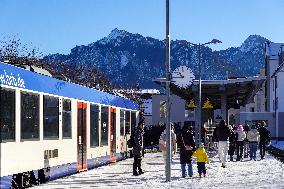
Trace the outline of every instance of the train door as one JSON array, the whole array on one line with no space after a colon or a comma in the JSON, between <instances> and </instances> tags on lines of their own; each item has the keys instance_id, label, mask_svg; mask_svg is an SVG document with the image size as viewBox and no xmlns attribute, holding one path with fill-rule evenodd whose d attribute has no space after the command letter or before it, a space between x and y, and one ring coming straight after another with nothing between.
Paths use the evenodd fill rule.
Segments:
<instances>
[{"instance_id":1,"label":"train door","mask_svg":"<svg viewBox=\"0 0 284 189\"><path fill-rule=\"evenodd\" d=\"M87 104L82 102L78 102L77 105L77 146L77 162L78 160L77 169L78 171L83 170L87 168L87 158L86 139L86 124L87 108Z\"/></svg>"},{"instance_id":2,"label":"train door","mask_svg":"<svg viewBox=\"0 0 284 189\"><path fill-rule=\"evenodd\" d=\"M110 153L111 159L115 160L116 148L116 110L115 108L111 108L110 111Z\"/></svg>"}]
</instances>

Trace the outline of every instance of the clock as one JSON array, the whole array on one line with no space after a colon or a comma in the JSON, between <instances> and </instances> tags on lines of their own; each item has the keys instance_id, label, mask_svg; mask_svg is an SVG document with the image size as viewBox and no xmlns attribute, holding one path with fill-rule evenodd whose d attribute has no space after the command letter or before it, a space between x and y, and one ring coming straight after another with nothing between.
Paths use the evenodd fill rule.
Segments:
<instances>
[{"instance_id":1,"label":"clock","mask_svg":"<svg viewBox=\"0 0 284 189\"><path fill-rule=\"evenodd\" d=\"M171 82L173 83L180 88L186 88L190 86L195 78L195 77L191 69L185 66L179 66L181 67L177 67L172 73L172 75Z\"/></svg>"}]
</instances>

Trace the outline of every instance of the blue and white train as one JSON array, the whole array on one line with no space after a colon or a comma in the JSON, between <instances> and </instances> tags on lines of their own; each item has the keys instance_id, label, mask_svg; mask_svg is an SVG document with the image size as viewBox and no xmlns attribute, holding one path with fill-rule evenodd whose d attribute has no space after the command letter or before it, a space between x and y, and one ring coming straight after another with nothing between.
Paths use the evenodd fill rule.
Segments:
<instances>
[{"instance_id":1,"label":"blue and white train","mask_svg":"<svg viewBox=\"0 0 284 189\"><path fill-rule=\"evenodd\" d=\"M4 63L0 63L0 156L0 182L1 188L16 188L27 187L81 171L94 168L109 163L124 159L129 155L129 150L126 145L127 138L129 138L131 133L131 129L136 126L138 119L138 105L131 100L94 89L67 82L32 72L13 66Z\"/></svg>"}]
</instances>

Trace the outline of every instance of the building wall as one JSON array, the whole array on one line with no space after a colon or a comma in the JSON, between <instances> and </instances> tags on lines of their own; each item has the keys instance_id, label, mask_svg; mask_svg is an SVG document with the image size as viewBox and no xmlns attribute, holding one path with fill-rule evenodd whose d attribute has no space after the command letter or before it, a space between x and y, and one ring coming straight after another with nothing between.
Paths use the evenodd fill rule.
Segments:
<instances>
[{"instance_id":1,"label":"building wall","mask_svg":"<svg viewBox=\"0 0 284 189\"><path fill-rule=\"evenodd\" d=\"M186 101L175 95L171 95L171 121L176 123L180 122L182 126L185 120L185 105ZM160 104L162 101L166 101L166 95L153 95L152 98L152 123L153 125L164 124L166 123L166 119L164 115L164 117L161 117L160 112Z\"/></svg>"},{"instance_id":2,"label":"building wall","mask_svg":"<svg viewBox=\"0 0 284 189\"><path fill-rule=\"evenodd\" d=\"M269 132L270 130L270 135L272 139L276 137L275 119L274 113L268 112L240 112L240 124L245 125L246 123L246 121L267 121L267 125Z\"/></svg>"},{"instance_id":3,"label":"building wall","mask_svg":"<svg viewBox=\"0 0 284 189\"><path fill-rule=\"evenodd\" d=\"M283 69L276 74L277 78L277 82L275 77L271 77L274 73L278 67L283 61L283 50L284 44L278 43L269 43L271 44L266 44L265 49L266 47L266 66L267 84L266 88L267 96L266 101L267 99L267 111L271 113L273 115L274 123L274 136L278 138L279 139L284 139L284 117L283 119L284 113L284 98L283 100L284 94L284 74ZM277 85L275 83L276 81Z\"/></svg>"},{"instance_id":4,"label":"building wall","mask_svg":"<svg viewBox=\"0 0 284 189\"><path fill-rule=\"evenodd\" d=\"M282 68L282 71L278 72L277 77L277 87L275 88L276 90L276 104L275 102L276 108L276 120L277 126L276 135L284 139L284 121L283 117L284 113L284 68Z\"/></svg>"}]
</instances>

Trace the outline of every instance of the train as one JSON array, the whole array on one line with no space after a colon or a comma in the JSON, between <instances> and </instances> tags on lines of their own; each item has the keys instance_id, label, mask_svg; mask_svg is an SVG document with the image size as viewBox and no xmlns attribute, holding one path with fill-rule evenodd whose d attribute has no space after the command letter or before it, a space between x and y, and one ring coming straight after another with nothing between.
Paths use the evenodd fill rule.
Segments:
<instances>
[{"instance_id":1,"label":"train","mask_svg":"<svg viewBox=\"0 0 284 189\"><path fill-rule=\"evenodd\" d=\"M118 95L112 94L66 81L57 79L37 73L29 71L19 67L0 62L0 166L0 184L1 188L24 188L90 169L114 162L122 160L130 156L131 149L127 148L127 141L130 137L132 130L136 127L139 120L139 106L136 102Z\"/></svg>"}]
</instances>

